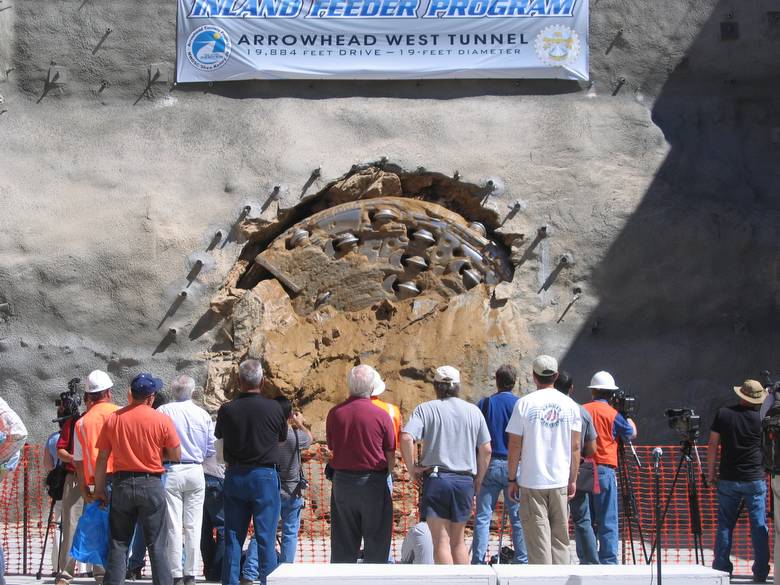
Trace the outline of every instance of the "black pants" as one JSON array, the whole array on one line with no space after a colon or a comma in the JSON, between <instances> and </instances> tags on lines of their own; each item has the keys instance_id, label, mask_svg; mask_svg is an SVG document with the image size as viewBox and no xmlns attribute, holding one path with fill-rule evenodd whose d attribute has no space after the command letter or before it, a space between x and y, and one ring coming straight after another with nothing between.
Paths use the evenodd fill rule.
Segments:
<instances>
[{"instance_id":1,"label":"black pants","mask_svg":"<svg viewBox=\"0 0 780 585\"><path fill-rule=\"evenodd\" d=\"M392 500L386 472L371 472L363 473L335 471L332 485L331 502L331 563L355 563L359 555L361 538L364 542L364 563L386 564L388 560L392 536L392 525L393 521Z\"/></svg>"},{"instance_id":2,"label":"black pants","mask_svg":"<svg viewBox=\"0 0 780 585\"><path fill-rule=\"evenodd\" d=\"M221 581L222 567L225 546L224 537L224 516L223 479L209 475L205 475L206 488L203 512L203 519L200 545L204 568L204 574L207 581Z\"/></svg>"},{"instance_id":3,"label":"black pants","mask_svg":"<svg viewBox=\"0 0 780 585\"><path fill-rule=\"evenodd\" d=\"M166 499L161 477L148 476L126 477L120 473L113 475L110 512L109 516L110 538L108 561L103 585L123 585L127 568L127 554L137 519L141 524L149 554L153 585L172 585L173 579L168 558L166 554Z\"/></svg>"}]
</instances>

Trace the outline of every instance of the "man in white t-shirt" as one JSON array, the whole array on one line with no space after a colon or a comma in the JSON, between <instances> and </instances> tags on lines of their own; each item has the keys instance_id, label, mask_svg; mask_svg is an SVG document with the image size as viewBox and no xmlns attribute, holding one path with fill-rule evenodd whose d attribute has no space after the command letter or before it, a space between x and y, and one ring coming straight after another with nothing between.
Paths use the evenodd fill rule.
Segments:
<instances>
[{"instance_id":1,"label":"man in white t-shirt","mask_svg":"<svg viewBox=\"0 0 780 585\"><path fill-rule=\"evenodd\" d=\"M533 361L533 377L537 390L523 397L517 402L506 429L509 437L508 451L509 495L520 502L520 516L530 564L570 564L568 527L568 500L575 495L576 478L579 466L581 417L579 406L572 399L556 390L553 385L558 375L557 359L541 354Z\"/></svg>"}]
</instances>

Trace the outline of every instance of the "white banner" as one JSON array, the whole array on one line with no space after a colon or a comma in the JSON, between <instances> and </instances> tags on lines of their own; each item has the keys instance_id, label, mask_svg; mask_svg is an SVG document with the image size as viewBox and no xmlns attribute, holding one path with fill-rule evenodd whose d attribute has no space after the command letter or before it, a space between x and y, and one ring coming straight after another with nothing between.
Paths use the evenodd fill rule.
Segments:
<instances>
[{"instance_id":1,"label":"white banner","mask_svg":"<svg viewBox=\"0 0 780 585\"><path fill-rule=\"evenodd\" d=\"M552 78L588 81L589 0L178 0L177 82L203 82L231 80L328 78L335 79L505 78Z\"/></svg>"}]
</instances>

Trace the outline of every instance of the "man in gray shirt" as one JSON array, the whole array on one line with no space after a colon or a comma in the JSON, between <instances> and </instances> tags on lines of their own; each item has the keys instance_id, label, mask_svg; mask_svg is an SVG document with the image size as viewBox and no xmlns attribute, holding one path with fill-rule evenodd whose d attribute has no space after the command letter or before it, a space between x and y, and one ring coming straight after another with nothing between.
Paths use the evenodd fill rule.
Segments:
<instances>
[{"instance_id":1,"label":"man in gray shirt","mask_svg":"<svg viewBox=\"0 0 780 585\"><path fill-rule=\"evenodd\" d=\"M576 551L580 564L599 564L596 538L592 527L590 509L590 492L581 490L579 485L574 497L570 502L570 508L575 534ZM591 473L595 479L595 485L598 485L598 477L594 462L589 458L596 452L596 442L597 434L590 413L580 404L580 412L582 417L581 440L581 453L584 458L580 466L580 476L587 473ZM568 396L574 389L573 380L569 372L561 371L554 385L556 389Z\"/></svg>"},{"instance_id":2,"label":"man in gray shirt","mask_svg":"<svg viewBox=\"0 0 780 585\"><path fill-rule=\"evenodd\" d=\"M478 492L489 462L491 451L489 430L481 411L474 405L460 399L460 372L451 366L438 367L433 381L437 400L422 403L415 408L401 435L401 452L411 480L417 484L421 479L420 516L429 525L434 547L434 559L437 564L469 564L469 559L464 540L465 525L471 514L474 495ZM418 465L415 461L415 441L422 441L422 456Z\"/></svg>"}]
</instances>

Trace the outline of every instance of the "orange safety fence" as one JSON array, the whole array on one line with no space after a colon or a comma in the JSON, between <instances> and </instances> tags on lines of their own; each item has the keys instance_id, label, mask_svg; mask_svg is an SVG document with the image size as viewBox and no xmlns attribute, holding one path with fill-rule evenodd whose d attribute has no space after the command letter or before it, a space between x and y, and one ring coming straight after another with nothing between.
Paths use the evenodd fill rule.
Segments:
<instances>
[{"instance_id":1,"label":"orange safety fence","mask_svg":"<svg viewBox=\"0 0 780 585\"><path fill-rule=\"evenodd\" d=\"M36 574L40 562L50 504L44 485L46 473L43 463L43 446L27 444L17 470L7 476L0 487L0 537L5 553L7 574ZM297 558L300 562L327 562L329 558L330 484L325 477L325 447L316 445L303 455L304 472L311 486L305 491L306 506L302 513ZM662 561L671 564L692 564L697 561L690 527L685 468L681 471L676 488L670 492L675 471L680 458L680 446L665 447L661 470L661 495L664 506L669 496L668 511L662 532ZM623 498L619 496L621 520L622 562L632 563L632 547L637 564L645 563L644 551L639 536L640 526L645 543L646 553L650 553L655 532L653 475L650 462L652 446L637 446L636 450L643 467L637 468L629 452L627 457L637 505L638 519L632 526L633 539L629 539L629 524L626 520ZM393 488L395 535L391 552L393 558L399 559L402 538L417 521L417 491L409 482L403 464L396 465ZM715 489L703 487L695 456L693 463L700 510L705 564L711 565L717 518L717 499ZM732 556L735 574L749 575L752 558L747 510L743 510L734 533ZM50 575L52 570L52 544L58 541L57 509L55 511L43 565L43 575ZM503 517L500 502L493 518L488 556L498 553L499 519ZM504 533L504 546L512 546L508 521ZM699 449L703 466L707 455L706 446ZM772 521L768 520L771 552L773 537ZM768 489L767 516L770 512L771 493ZM470 542L470 524L467 536Z\"/></svg>"}]
</instances>

